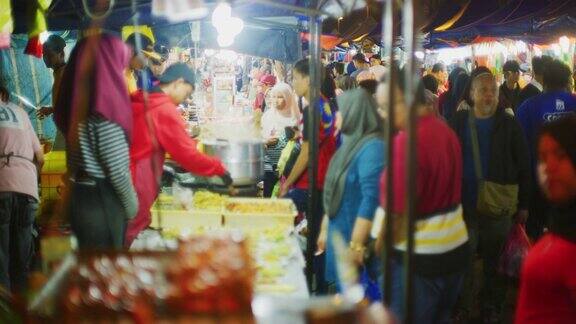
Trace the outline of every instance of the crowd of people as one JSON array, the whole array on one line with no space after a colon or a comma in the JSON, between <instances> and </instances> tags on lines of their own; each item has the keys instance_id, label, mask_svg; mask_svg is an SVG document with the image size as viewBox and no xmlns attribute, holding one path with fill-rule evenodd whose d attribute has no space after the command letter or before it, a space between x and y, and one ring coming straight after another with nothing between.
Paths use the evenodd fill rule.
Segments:
<instances>
[{"instance_id":1,"label":"crowd of people","mask_svg":"<svg viewBox=\"0 0 576 324\"><path fill-rule=\"evenodd\" d=\"M479 316L485 324L505 321L507 296L514 293L515 280L498 270L502 252L513 227L518 226L525 228L533 242L538 242L528 260L536 253L560 260L564 255L562 268L566 270L575 247L574 220L568 220L569 208L576 200L574 166L567 158L574 149L570 140L563 138L555 157L542 157L543 144L551 146L542 134L546 128L555 131L575 121L576 105L570 68L564 62L542 55L532 59L532 81L520 88L519 79L522 72L517 61L508 61L502 67L503 82L498 84L496 75L486 66L478 66L472 71L453 65L449 74L443 63L436 64L420 80L415 103L418 116L417 141L417 217L415 237L415 322L420 323L438 323L453 320L464 324ZM309 143L306 104L298 109L304 120L299 127L304 137L290 173L278 174L272 162L272 174L282 178L279 196L292 198L301 212L306 212L307 191L314 189L324 198L314 208L314 217L320 218L317 251L324 258L315 260L317 292L336 292L342 289L336 264L333 242L334 233L340 234L349 245L353 261L376 280L382 279L377 259L366 257L382 250L385 235L371 235L377 208L386 206L386 177L390 173L394 174L393 188L394 246L392 310L403 319L402 296L403 257L406 252L405 222L406 126L406 109L401 79L395 93L393 169L388 171L382 119L377 103L386 102L376 90L378 82L386 79L385 72L377 77L375 70L385 69L379 56L370 59L371 65L363 54L357 54L347 66L341 62L328 63L324 72L320 100L316 106L322 117L317 141L319 145L317 187L309 188L306 167L308 163ZM544 275L543 265L527 262L521 276L517 323L529 323L552 317L561 321L575 317L574 283L568 279L573 270L559 271L556 278L546 283L530 283L529 272ZM307 59L295 63L293 75L294 94L306 103L309 99L309 68ZM547 308L537 306L536 286L554 295L555 303L547 303ZM262 126L280 129L295 125L266 119ZM560 246L558 251L545 251L541 243L552 240ZM564 231L553 227L558 210L562 210ZM554 203L552 188L566 196L560 206ZM287 143L295 134L291 131L289 136L273 143ZM560 156L564 157L564 170L560 171L558 165ZM482 261L482 271L478 273L476 263ZM567 172L561 181L557 172ZM575 134L561 133L572 140ZM551 284L560 285L556 294Z\"/></svg>"},{"instance_id":2,"label":"crowd of people","mask_svg":"<svg viewBox=\"0 0 576 324\"><path fill-rule=\"evenodd\" d=\"M416 214L414 261L414 322L423 323L467 322L479 307L484 323L502 322L506 293L515 281L498 272L498 263L510 229L517 224L524 226L535 243L521 271L516 323L567 322L576 317L576 217L576 107L571 70L563 62L543 55L532 60L533 79L524 89L519 86L520 65L512 60L503 65L504 82L500 85L490 69L480 66L473 71L438 63L418 82L413 108L417 115ZM401 319L405 317L403 305L406 237L407 120L403 70L393 74L400 77L394 89L394 137L385 142L382 103L387 103L377 86L390 77L379 55L356 54L349 65L330 61L323 70L319 101L311 102L310 60L298 60L289 73L273 64L254 64L247 89L254 100L253 109L260 118L265 146L264 196L290 197L302 214L310 210L307 239L318 243L314 269L317 294L342 291L342 279L338 269L334 239L336 232L347 242L354 264L374 281L383 281L380 258L385 240L383 229L375 232L377 208L386 208L387 194L393 191L392 211L393 237L391 310ZM76 44L66 64L63 53L66 43L53 36L45 45L45 62L55 73L54 106L40 111L43 116L52 115L66 144L67 162L66 211L80 250L127 248L150 223L150 208L159 194L165 152L191 174L221 177L225 185L232 185L232 178L220 160L198 152L176 107L192 95L197 77L186 63L167 65L151 44L146 43L139 52L132 39L125 42L109 33L86 36ZM33 220L38 201L37 176L43 160L42 149L23 108L8 103L3 91L0 120L0 284L15 291L24 288L32 249ZM318 144L316 187L311 188L308 167L313 133ZM309 130L308 109L317 109L320 120L318 131ZM314 190L320 198L314 206L307 206L308 196ZM484 270L478 275L474 265L479 256ZM480 298L476 297L473 285L482 282ZM386 156L386 146L393 144L393 156ZM389 175L393 177L392 188L386 186Z\"/></svg>"}]
</instances>

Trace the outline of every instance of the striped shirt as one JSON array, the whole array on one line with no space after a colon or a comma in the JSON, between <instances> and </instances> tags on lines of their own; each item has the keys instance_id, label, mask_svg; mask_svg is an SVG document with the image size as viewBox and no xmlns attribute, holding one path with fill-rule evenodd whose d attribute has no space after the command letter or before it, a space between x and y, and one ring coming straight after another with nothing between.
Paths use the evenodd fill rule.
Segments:
<instances>
[{"instance_id":1,"label":"striped shirt","mask_svg":"<svg viewBox=\"0 0 576 324\"><path fill-rule=\"evenodd\" d=\"M464 271L469 257L468 234L462 212L461 201L462 167L460 144L456 135L443 121L433 116L424 116L419 118L417 128L417 172L416 176L417 186L417 201L416 212L414 258L415 272L423 276L440 276ZM406 206L405 191L407 167L406 159L407 135L406 131L400 131L394 138L393 184L394 196L392 211L398 218L402 229L395 237L395 250L399 256L406 252L406 231L407 219L405 215ZM386 202L386 175L381 180L381 200L384 207Z\"/></svg>"},{"instance_id":2,"label":"striped shirt","mask_svg":"<svg viewBox=\"0 0 576 324\"><path fill-rule=\"evenodd\" d=\"M269 172L276 171L275 166L277 165L283 150L287 144L288 140L285 135L284 135L279 138L279 142L274 145L267 146L265 151L264 162L264 171Z\"/></svg>"},{"instance_id":3,"label":"striped shirt","mask_svg":"<svg viewBox=\"0 0 576 324\"><path fill-rule=\"evenodd\" d=\"M124 132L122 128L116 124L99 117L90 115L85 122L80 123L78 131L80 150L75 150L72 146L68 146L67 163L70 174L73 175L82 170L92 177L99 179L109 179L119 198L122 203L128 218L132 218L136 214L138 207L138 202L135 190L132 183L129 165L129 149L127 140Z\"/></svg>"}]
</instances>

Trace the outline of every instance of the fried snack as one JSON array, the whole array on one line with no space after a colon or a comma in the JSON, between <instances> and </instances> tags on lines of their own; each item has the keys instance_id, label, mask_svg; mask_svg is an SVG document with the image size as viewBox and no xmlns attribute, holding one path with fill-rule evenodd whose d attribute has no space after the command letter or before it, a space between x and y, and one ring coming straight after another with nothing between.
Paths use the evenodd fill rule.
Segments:
<instances>
[{"instance_id":1,"label":"fried snack","mask_svg":"<svg viewBox=\"0 0 576 324\"><path fill-rule=\"evenodd\" d=\"M226 202L227 200L227 196L225 196L207 191L196 191L193 196L193 205L195 209L210 210L219 211Z\"/></svg>"},{"instance_id":2,"label":"fried snack","mask_svg":"<svg viewBox=\"0 0 576 324\"><path fill-rule=\"evenodd\" d=\"M255 203L251 202L228 202L225 206L227 211L235 213L246 214L286 214L293 213L289 205L272 200L262 200L262 202Z\"/></svg>"}]
</instances>

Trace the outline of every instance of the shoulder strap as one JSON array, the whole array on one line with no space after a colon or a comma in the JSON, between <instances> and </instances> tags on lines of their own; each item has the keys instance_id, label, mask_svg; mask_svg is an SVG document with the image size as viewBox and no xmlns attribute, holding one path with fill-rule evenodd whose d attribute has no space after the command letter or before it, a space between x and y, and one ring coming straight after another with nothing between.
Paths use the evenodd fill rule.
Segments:
<instances>
[{"instance_id":1,"label":"shoulder strap","mask_svg":"<svg viewBox=\"0 0 576 324\"><path fill-rule=\"evenodd\" d=\"M482 175L482 168L480 159L479 146L477 130L475 122L474 113L473 108L468 112L469 118L468 117L471 139L472 148L474 164L476 176L478 180L482 180L483 176Z\"/></svg>"}]
</instances>

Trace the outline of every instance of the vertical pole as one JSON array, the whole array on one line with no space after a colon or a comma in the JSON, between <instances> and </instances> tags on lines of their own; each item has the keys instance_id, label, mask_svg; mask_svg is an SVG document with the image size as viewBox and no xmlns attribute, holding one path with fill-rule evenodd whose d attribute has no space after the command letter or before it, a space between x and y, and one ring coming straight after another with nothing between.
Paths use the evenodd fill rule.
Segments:
<instances>
[{"instance_id":1,"label":"vertical pole","mask_svg":"<svg viewBox=\"0 0 576 324\"><path fill-rule=\"evenodd\" d=\"M386 86L386 92L388 99L385 141L387 145L387 159L386 188L387 186L384 228L385 247L383 258L382 256L384 279L382 288L385 306L391 306L392 271L391 266L393 246L393 220L392 215L393 211L394 191L390 189L393 188L393 160L394 116L394 90L396 86L396 82L394 54L394 50L393 46L396 33L395 26L395 20L397 8L394 0L387 0L384 5L382 32L383 56L388 60L387 70L385 75L388 75Z\"/></svg>"},{"instance_id":2,"label":"vertical pole","mask_svg":"<svg viewBox=\"0 0 576 324\"><path fill-rule=\"evenodd\" d=\"M318 137L320 117L320 112L317 107L320 98L321 78L321 73L322 69L321 60L320 40L321 32L321 19L315 15L310 15L310 34L311 36L309 45L310 51L310 100L308 108L306 112L308 115L308 123L306 126L310 135L309 140L309 163L308 167L309 183L309 188L308 201L306 215L308 226L308 232L306 258L306 273L308 288L312 287L314 256L316 248L316 241L319 233L321 220L324 215L316 215L317 210L316 206L322 201L317 188L318 158Z\"/></svg>"},{"instance_id":3,"label":"vertical pole","mask_svg":"<svg viewBox=\"0 0 576 324\"><path fill-rule=\"evenodd\" d=\"M416 148L417 122L416 105L414 105L414 93L416 89L415 67L414 52L416 44L416 40L414 26L414 9L413 0L405 0L403 4L403 16L402 31L406 53L405 78L405 90L404 95L406 107L408 107L407 140L407 154L406 159L407 163L406 186L406 208L405 212L407 219L406 233L407 243L407 249L404 258L404 266L405 270L404 277L404 307L405 323L409 324L414 323L413 308L414 292L413 286L414 268L413 260L414 242L414 227L416 212L417 201L416 192L416 177L417 163Z\"/></svg>"}]
</instances>

